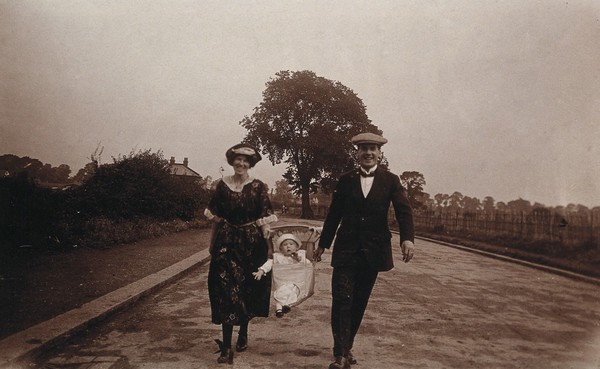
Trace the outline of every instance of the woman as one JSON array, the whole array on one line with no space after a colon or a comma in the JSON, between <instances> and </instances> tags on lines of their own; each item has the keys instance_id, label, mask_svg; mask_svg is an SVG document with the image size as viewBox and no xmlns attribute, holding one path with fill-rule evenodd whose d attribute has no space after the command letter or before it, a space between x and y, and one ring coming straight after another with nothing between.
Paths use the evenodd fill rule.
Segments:
<instances>
[{"instance_id":1,"label":"woman","mask_svg":"<svg viewBox=\"0 0 600 369\"><path fill-rule=\"evenodd\" d=\"M271 278L265 278L258 280L254 279L252 273L265 263L268 257L268 247L267 240L270 230L270 224L278 220L272 209L265 184L259 180L249 176L248 171L262 158L255 148L246 144L237 144L226 151L227 162L233 167L234 175L226 176L220 181L205 213L207 217L215 222L208 279L209 296L211 305L212 323L222 324L223 341L216 340L220 347L219 363L233 363L233 353L231 346L233 326L239 326L236 349L239 353L247 348L249 320L256 316L268 317L271 288Z\"/></svg>"}]
</instances>

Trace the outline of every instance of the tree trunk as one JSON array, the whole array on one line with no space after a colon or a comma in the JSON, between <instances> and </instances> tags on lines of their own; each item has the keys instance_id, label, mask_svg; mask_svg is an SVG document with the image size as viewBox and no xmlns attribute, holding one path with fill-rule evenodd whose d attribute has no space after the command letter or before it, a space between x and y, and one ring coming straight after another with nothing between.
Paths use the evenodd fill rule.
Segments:
<instances>
[{"instance_id":1,"label":"tree trunk","mask_svg":"<svg viewBox=\"0 0 600 369\"><path fill-rule=\"evenodd\" d=\"M303 219L314 219L314 214L310 205L310 201L309 190L308 186L303 186L301 192L302 206L302 210L300 218Z\"/></svg>"}]
</instances>

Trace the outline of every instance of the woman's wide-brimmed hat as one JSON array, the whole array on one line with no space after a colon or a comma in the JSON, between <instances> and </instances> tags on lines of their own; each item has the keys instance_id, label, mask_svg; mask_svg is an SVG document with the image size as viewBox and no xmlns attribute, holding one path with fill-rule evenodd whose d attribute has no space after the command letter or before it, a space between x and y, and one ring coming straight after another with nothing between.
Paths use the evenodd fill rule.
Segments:
<instances>
[{"instance_id":1,"label":"woman's wide-brimmed hat","mask_svg":"<svg viewBox=\"0 0 600 369\"><path fill-rule=\"evenodd\" d=\"M275 243L276 250L280 250L279 249L282 243L286 240L291 240L295 242L298 246L298 248L302 248L302 243L294 234L290 233L285 233L278 237Z\"/></svg>"},{"instance_id":2,"label":"woman's wide-brimmed hat","mask_svg":"<svg viewBox=\"0 0 600 369\"><path fill-rule=\"evenodd\" d=\"M243 143L241 143L233 146L226 151L226 155L227 161L229 165L233 165L233 161L237 155L245 155L249 160L251 168L258 162L262 159L261 155L259 154L257 149L251 145Z\"/></svg>"}]
</instances>

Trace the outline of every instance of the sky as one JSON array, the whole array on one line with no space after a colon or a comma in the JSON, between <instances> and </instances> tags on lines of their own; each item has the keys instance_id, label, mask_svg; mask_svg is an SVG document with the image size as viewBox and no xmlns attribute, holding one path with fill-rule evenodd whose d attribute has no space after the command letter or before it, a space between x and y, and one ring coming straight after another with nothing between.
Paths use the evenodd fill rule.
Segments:
<instances>
[{"instance_id":1,"label":"sky","mask_svg":"<svg viewBox=\"0 0 600 369\"><path fill-rule=\"evenodd\" d=\"M458 192L481 200L488 195L503 203L520 198L550 206L580 204L591 207L600 205L600 0L398 1L293 1L53 0L0 0L0 154L25 155L55 166L68 163L74 176L97 148L103 148L101 163L112 163L112 158L140 150L161 151L166 158L189 159L189 166L201 175L221 178L220 166L232 173L224 158L226 149L242 140L246 132L238 123L261 102L266 83L282 70L311 70L319 76L342 83L362 98L372 123L379 127L389 142L382 148L393 172L419 171L427 181L423 190L431 195ZM273 187L286 168L263 159L250 173Z\"/></svg>"}]
</instances>

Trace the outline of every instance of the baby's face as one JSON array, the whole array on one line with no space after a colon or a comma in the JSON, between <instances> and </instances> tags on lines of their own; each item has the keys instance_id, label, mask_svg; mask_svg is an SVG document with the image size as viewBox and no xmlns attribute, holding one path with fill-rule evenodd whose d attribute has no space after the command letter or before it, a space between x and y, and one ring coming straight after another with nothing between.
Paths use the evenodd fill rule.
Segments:
<instances>
[{"instance_id":1,"label":"baby's face","mask_svg":"<svg viewBox=\"0 0 600 369\"><path fill-rule=\"evenodd\" d=\"M288 256L289 256L298 251L299 245L298 247L297 243L292 240L285 240L281 243L280 247L280 251L283 255Z\"/></svg>"}]
</instances>

